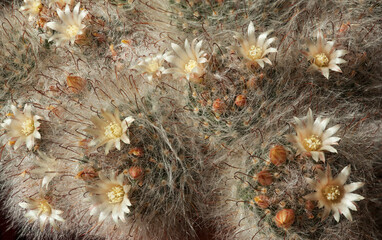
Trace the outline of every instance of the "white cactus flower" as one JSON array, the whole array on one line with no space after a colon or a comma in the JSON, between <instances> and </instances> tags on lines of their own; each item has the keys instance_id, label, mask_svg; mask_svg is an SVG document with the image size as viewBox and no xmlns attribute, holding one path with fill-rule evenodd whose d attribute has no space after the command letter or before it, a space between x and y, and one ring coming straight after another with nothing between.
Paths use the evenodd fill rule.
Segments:
<instances>
[{"instance_id":1,"label":"white cactus flower","mask_svg":"<svg viewBox=\"0 0 382 240\"><path fill-rule=\"evenodd\" d=\"M326 127L329 122L329 118L322 119L319 116L314 122L313 115L311 109L309 109L306 119L302 121L298 118L294 117L296 123L295 128L297 135L287 135L288 140L296 146L297 150L297 155L302 153L306 153L311 156L316 161L325 161L324 151L328 151L330 152L337 153L337 150L330 145L337 145L340 138L331 136L336 133L340 127L340 125L334 126L324 131Z\"/></svg>"},{"instance_id":2,"label":"white cactus flower","mask_svg":"<svg viewBox=\"0 0 382 240\"><path fill-rule=\"evenodd\" d=\"M95 138L88 144L91 146L96 146L98 147L106 144L105 153L108 154L113 145L119 150L121 149L121 145L120 141L122 140L125 144L130 144L130 140L128 137L128 128L134 120L131 116L125 118L122 122L120 119L120 114L118 109L115 109L114 115L111 113L104 110L101 111L101 116L102 114L103 119L96 117L92 117L91 120L96 128L87 128L85 131L93 136Z\"/></svg>"},{"instance_id":3,"label":"white cactus flower","mask_svg":"<svg viewBox=\"0 0 382 240\"><path fill-rule=\"evenodd\" d=\"M308 178L305 179L313 190L317 191L303 197L308 200L318 201L319 208L324 207L324 212L322 216L322 220L326 219L329 215L331 211L333 211L335 220L338 222L340 218L340 214L343 214L348 220L352 221L352 217L349 210L358 211L353 201L359 201L365 199L361 195L352 193L354 191L363 186L365 184L362 182L357 182L346 185L344 185L348 178L350 174L350 165L344 168L337 177L333 179L331 172L330 166L328 165L325 173L319 170L318 171L318 178L316 182L312 179Z\"/></svg>"},{"instance_id":4,"label":"white cactus flower","mask_svg":"<svg viewBox=\"0 0 382 240\"><path fill-rule=\"evenodd\" d=\"M349 52L345 50L336 50L334 47L335 41L326 41L321 31L318 31L317 36L317 44L310 43L308 47L309 47L309 52L303 52L304 54L312 63L308 70L309 71L315 70L320 71L325 78L329 79L329 69L338 72L342 73L341 69L337 64L347 63L344 59L340 58Z\"/></svg>"},{"instance_id":5,"label":"white cactus flower","mask_svg":"<svg viewBox=\"0 0 382 240\"><path fill-rule=\"evenodd\" d=\"M131 186L124 183L124 174L122 173L117 176L115 173L111 173L110 178L108 178L101 173L99 175L100 180L96 182L95 186L88 186L87 190L91 195L85 200L91 202L90 215L99 215L99 222L104 221L107 217L111 215L114 222L116 223L120 220L125 223L125 214L130 212L129 206L133 206L132 205L128 197Z\"/></svg>"},{"instance_id":6,"label":"white cactus flower","mask_svg":"<svg viewBox=\"0 0 382 240\"><path fill-rule=\"evenodd\" d=\"M150 56L145 58L144 59L139 61L137 65L133 67L133 68L138 70L140 74L145 74L150 82L151 80L155 78L160 78L162 74L165 70L164 66L163 68L164 59L168 57L169 53L168 52L164 54L161 53L154 56Z\"/></svg>"},{"instance_id":7,"label":"white cactus flower","mask_svg":"<svg viewBox=\"0 0 382 240\"><path fill-rule=\"evenodd\" d=\"M47 23L48 27L56 31L53 36L49 38L49 42L55 40L57 46L67 42L74 44L77 36L84 33L83 30L86 26L81 23L84 18L87 14L86 10L80 10L80 2L74 8L72 13L70 10L69 5L65 5L65 10L63 11L57 8L57 13L62 22L61 24L55 22L51 22Z\"/></svg>"},{"instance_id":8,"label":"white cactus flower","mask_svg":"<svg viewBox=\"0 0 382 240\"><path fill-rule=\"evenodd\" d=\"M271 38L267 39L268 34L272 31L268 31L260 34L256 40L254 22L250 22L248 29L248 33L247 37L245 37L239 33L234 36L239 42L241 46L234 46L233 49L240 53L244 59L251 63L257 64L264 68L264 62L272 66L272 62L265 56L271 53L277 52L276 48L269 47L270 45L276 38Z\"/></svg>"},{"instance_id":9,"label":"white cactus flower","mask_svg":"<svg viewBox=\"0 0 382 240\"><path fill-rule=\"evenodd\" d=\"M64 222L65 220L59 215L63 213L61 210L54 209L47 199L43 198L44 197L41 197L37 198L30 198L28 199L24 202L19 203L19 206L27 210L25 217L29 218L32 221L39 221L41 232L47 224L48 223L56 229L58 229L58 227L55 221Z\"/></svg>"},{"instance_id":10,"label":"white cactus flower","mask_svg":"<svg viewBox=\"0 0 382 240\"><path fill-rule=\"evenodd\" d=\"M12 105L11 108L13 113L11 117L5 120L1 125L6 131L6 136L7 140L14 141L14 149L18 149L23 143L26 143L26 147L31 150L35 143L35 138L39 139L42 137L38 131L40 126L39 119L43 119L39 116L31 114L31 105L25 104L23 112L19 111L16 106Z\"/></svg>"},{"instance_id":11,"label":"white cactus flower","mask_svg":"<svg viewBox=\"0 0 382 240\"><path fill-rule=\"evenodd\" d=\"M207 62L206 55L201 49L203 41L197 42L197 39L194 39L190 45L187 38L184 45L184 50L178 45L172 42L171 46L177 56L171 55L165 57L165 60L171 63L177 67L167 69L163 72L166 74L170 73L177 77L181 77L185 78L190 81L198 83L202 82L202 77L205 73L205 68L204 64Z\"/></svg>"}]
</instances>

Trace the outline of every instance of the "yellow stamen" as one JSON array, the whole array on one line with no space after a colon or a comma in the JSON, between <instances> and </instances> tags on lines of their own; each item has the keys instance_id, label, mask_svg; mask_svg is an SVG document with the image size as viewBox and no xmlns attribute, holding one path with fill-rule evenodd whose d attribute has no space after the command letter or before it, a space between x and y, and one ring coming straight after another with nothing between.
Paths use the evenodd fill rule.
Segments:
<instances>
[{"instance_id":1,"label":"yellow stamen","mask_svg":"<svg viewBox=\"0 0 382 240\"><path fill-rule=\"evenodd\" d=\"M197 62L194 60L189 60L189 62L185 65L184 69L185 67L185 72L187 73L191 73L193 69L197 66Z\"/></svg>"},{"instance_id":2,"label":"yellow stamen","mask_svg":"<svg viewBox=\"0 0 382 240\"><path fill-rule=\"evenodd\" d=\"M109 203L121 203L123 200L125 193L122 186L120 185L116 186L114 186L107 194L109 201Z\"/></svg>"},{"instance_id":3,"label":"yellow stamen","mask_svg":"<svg viewBox=\"0 0 382 240\"><path fill-rule=\"evenodd\" d=\"M51 207L49 203L45 200L41 200L39 201L39 205L38 207L41 213L45 213L44 214L52 212L51 211Z\"/></svg>"},{"instance_id":4,"label":"yellow stamen","mask_svg":"<svg viewBox=\"0 0 382 240\"><path fill-rule=\"evenodd\" d=\"M341 195L341 191L339 186L335 185L328 185L322 190L322 194L324 195L326 199L333 202L337 200Z\"/></svg>"},{"instance_id":5,"label":"yellow stamen","mask_svg":"<svg viewBox=\"0 0 382 240\"><path fill-rule=\"evenodd\" d=\"M306 150L311 151L316 151L321 148L322 144L321 141L318 136L314 135L311 135L309 138L305 138L303 142L303 146L304 146Z\"/></svg>"},{"instance_id":6,"label":"yellow stamen","mask_svg":"<svg viewBox=\"0 0 382 240\"><path fill-rule=\"evenodd\" d=\"M78 33L79 29L79 27L75 25L70 25L66 30L67 35L71 38L75 37Z\"/></svg>"},{"instance_id":7,"label":"yellow stamen","mask_svg":"<svg viewBox=\"0 0 382 240\"><path fill-rule=\"evenodd\" d=\"M33 3L30 9L32 12L37 14L38 13L39 13L42 7L41 3L38 1L37 1Z\"/></svg>"},{"instance_id":8,"label":"yellow stamen","mask_svg":"<svg viewBox=\"0 0 382 240\"><path fill-rule=\"evenodd\" d=\"M254 61L261 58L262 56L263 51L262 50L260 47L255 47L257 46L253 45L250 47L249 54L249 58L253 60Z\"/></svg>"},{"instance_id":9,"label":"yellow stamen","mask_svg":"<svg viewBox=\"0 0 382 240\"><path fill-rule=\"evenodd\" d=\"M104 134L107 138L112 139L120 138L122 135L122 129L120 125L114 122L113 122L106 126L104 130L105 130Z\"/></svg>"},{"instance_id":10,"label":"yellow stamen","mask_svg":"<svg viewBox=\"0 0 382 240\"><path fill-rule=\"evenodd\" d=\"M35 129L34 124L34 123L33 119L29 119L25 120L22 124L22 127L21 132L26 136L28 136L33 133Z\"/></svg>"},{"instance_id":11,"label":"yellow stamen","mask_svg":"<svg viewBox=\"0 0 382 240\"><path fill-rule=\"evenodd\" d=\"M325 53L322 53L315 55L314 59L314 63L319 67L327 67L329 63L329 59L326 55Z\"/></svg>"},{"instance_id":12,"label":"yellow stamen","mask_svg":"<svg viewBox=\"0 0 382 240\"><path fill-rule=\"evenodd\" d=\"M150 62L148 66L148 69L150 73L153 73L157 71L159 67L159 65L157 61L154 60Z\"/></svg>"}]
</instances>

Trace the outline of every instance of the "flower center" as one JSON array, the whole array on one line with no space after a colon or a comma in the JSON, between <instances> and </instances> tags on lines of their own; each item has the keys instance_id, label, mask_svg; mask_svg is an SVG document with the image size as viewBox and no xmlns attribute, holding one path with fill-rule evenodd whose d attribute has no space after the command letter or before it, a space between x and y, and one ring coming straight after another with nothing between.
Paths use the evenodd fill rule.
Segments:
<instances>
[{"instance_id":1,"label":"flower center","mask_svg":"<svg viewBox=\"0 0 382 240\"><path fill-rule=\"evenodd\" d=\"M114 122L111 123L105 127L105 131L104 135L108 138L111 139L115 139L121 137L122 133L122 129L119 124L118 124Z\"/></svg>"},{"instance_id":2,"label":"flower center","mask_svg":"<svg viewBox=\"0 0 382 240\"><path fill-rule=\"evenodd\" d=\"M33 119L29 119L25 120L22 124L22 128L21 132L26 136L28 136L33 133L35 129L34 124L34 123Z\"/></svg>"},{"instance_id":3,"label":"flower center","mask_svg":"<svg viewBox=\"0 0 382 240\"><path fill-rule=\"evenodd\" d=\"M39 206L38 207L41 212L42 213L47 214L45 213L50 213L51 209L50 205L49 204L46 200L42 200L39 202Z\"/></svg>"},{"instance_id":4,"label":"flower center","mask_svg":"<svg viewBox=\"0 0 382 240\"><path fill-rule=\"evenodd\" d=\"M158 62L153 60L153 62L152 60L148 66L148 69L150 73L153 73L157 71L159 67L159 66Z\"/></svg>"},{"instance_id":5,"label":"flower center","mask_svg":"<svg viewBox=\"0 0 382 240\"><path fill-rule=\"evenodd\" d=\"M314 60L314 62L317 66L322 67L327 67L329 63L329 60L325 53L322 53L315 55Z\"/></svg>"},{"instance_id":6,"label":"flower center","mask_svg":"<svg viewBox=\"0 0 382 240\"><path fill-rule=\"evenodd\" d=\"M66 30L67 35L71 37L72 38L76 36L79 30L79 29L80 28L75 25L70 25Z\"/></svg>"},{"instance_id":7,"label":"flower center","mask_svg":"<svg viewBox=\"0 0 382 240\"><path fill-rule=\"evenodd\" d=\"M335 185L327 185L322 191L322 192L326 199L332 202L336 201L341 195L341 191L339 186Z\"/></svg>"},{"instance_id":8,"label":"flower center","mask_svg":"<svg viewBox=\"0 0 382 240\"><path fill-rule=\"evenodd\" d=\"M261 58L263 52L261 48L259 47L255 47L257 46L253 45L250 47L249 54L249 58L253 60L254 61Z\"/></svg>"},{"instance_id":9,"label":"flower center","mask_svg":"<svg viewBox=\"0 0 382 240\"><path fill-rule=\"evenodd\" d=\"M315 151L319 149L320 149L321 145L322 145L321 141L318 136L314 135L312 135L308 138L305 138L303 142L303 144L306 150L311 151Z\"/></svg>"},{"instance_id":10,"label":"flower center","mask_svg":"<svg viewBox=\"0 0 382 240\"><path fill-rule=\"evenodd\" d=\"M107 194L109 201L109 203L121 203L123 200L125 193L122 186L120 185L116 186L114 186Z\"/></svg>"},{"instance_id":11,"label":"flower center","mask_svg":"<svg viewBox=\"0 0 382 240\"><path fill-rule=\"evenodd\" d=\"M189 62L185 65L184 69L185 67L185 72L187 73L191 73L193 69L197 66L197 62L194 60L189 60Z\"/></svg>"},{"instance_id":12,"label":"flower center","mask_svg":"<svg viewBox=\"0 0 382 240\"><path fill-rule=\"evenodd\" d=\"M30 9L31 11L37 14L38 13L39 13L42 6L41 7L41 3L40 1L37 1L33 2L33 3Z\"/></svg>"}]
</instances>

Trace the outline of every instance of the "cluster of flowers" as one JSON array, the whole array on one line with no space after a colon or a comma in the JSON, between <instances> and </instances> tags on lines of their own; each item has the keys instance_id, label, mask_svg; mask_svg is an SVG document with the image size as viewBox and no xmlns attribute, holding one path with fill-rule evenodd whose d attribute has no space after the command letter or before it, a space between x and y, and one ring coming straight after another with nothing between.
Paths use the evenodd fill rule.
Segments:
<instances>
[{"instance_id":1,"label":"cluster of flowers","mask_svg":"<svg viewBox=\"0 0 382 240\"><path fill-rule=\"evenodd\" d=\"M99 222L103 221L107 217L111 215L114 221L118 224L118 220L125 221L124 214L130 212L129 207L131 204L128 195L131 186L125 180L124 172L119 175L113 171L108 179L103 173L91 172L88 169L86 175L93 174L97 174L100 180L94 183L94 186L88 186L87 190L91 193L89 198L84 200L91 203L90 211L90 215L99 215ZM94 127L88 128L84 130L94 137L88 145L97 147L105 145L105 154L108 154L111 148L115 146L119 151L121 148L121 141L129 145L128 128L134 120L131 116L121 120L119 111L115 110L114 114L103 110L102 109L101 114L103 118L94 117L90 120L94 123ZM32 114L32 110L30 105L26 104L22 113L16 106L12 105L11 108L13 112L8 114L9 117L1 125L6 132L3 137L8 144L13 146L15 150L25 143L28 150L32 150L35 145L35 139L42 139L39 131L42 117ZM60 221L64 221L64 219L58 215L63 211L53 208L43 189L37 198L30 198L20 204L21 207L27 209L26 217L34 221L39 220L41 229L49 222L52 226L56 228L55 220ZM41 187L47 190L50 182L57 174L58 167L56 158L52 158L39 151L38 152L40 158L35 163L36 167L30 172L38 175L43 176Z\"/></svg>"},{"instance_id":2,"label":"cluster of flowers","mask_svg":"<svg viewBox=\"0 0 382 240\"><path fill-rule=\"evenodd\" d=\"M307 200L307 210L313 210L314 204L310 201L318 201L318 208L325 208L321 218L323 220L327 218L332 211L335 219L338 222L342 213L350 222L352 219L349 209L357 211L354 201L358 201L364 199L361 195L352 193L354 191L363 186L364 182L357 182L345 185L350 173L350 165L346 166L334 179L332 175L330 166L327 164L326 172L317 169L317 180L305 177L306 181L315 192L309 194L303 197ZM297 148L296 156L312 157L314 161L318 162L320 160L325 162L325 156L324 151L328 151L337 154L337 150L331 145L337 145L340 138L333 135L338 131L341 125L336 125L327 129L325 128L329 122L329 118L322 119L319 116L315 121L310 108L305 119L300 119L295 117L296 124L294 125L297 135L287 135L287 139ZM292 209L283 209L278 211L275 217L275 221L278 227L288 228L293 224L295 217L295 211ZM270 160L274 165L279 166L286 161L287 155L285 148L280 145L276 145L270 151ZM269 200L265 195L255 196L254 199L258 206L265 209L269 204ZM271 182L271 176L268 176L264 171L257 174L258 180L263 186L267 181Z\"/></svg>"},{"instance_id":3,"label":"cluster of flowers","mask_svg":"<svg viewBox=\"0 0 382 240\"><path fill-rule=\"evenodd\" d=\"M164 52L143 59L133 68L147 76L148 80L160 79L163 74L171 74L175 77L183 78L195 83L201 83L207 70L206 64L208 63L207 54L202 50L203 42L195 39L190 43L186 38L184 48L174 43L170 44L174 53ZM323 220L333 211L335 220L339 221L341 213L349 220L352 219L349 209L357 211L354 201L362 201L363 197L352 192L363 186L362 181L345 185L350 173L350 166L345 167L336 178L332 177L330 166L327 166L326 172L318 171L318 177L317 181L305 178L315 192L304 197L308 200L318 201L319 208L324 208ZM88 191L93 194L88 199L91 203L90 215L99 215L99 221L104 221L110 214L116 223L120 220L125 222L125 213L129 213L131 204L129 197L130 185L126 183L123 174L112 173L108 179L103 173L98 173L99 181L88 187ZM311 157L316 161L325 161L324 151L336 153L336 149L332 145L337 145L340 138L332 136L339 130L339 125L326 129L329 119L314 118L310 109L305 120L295 118L297 135L287 136L297 149L297 154ZM94 116L91 120L94 126L85 130L94 138L88 145L98 147L105 145L106 156L112 148L121 149L121 141L126 144L130 143L128 128L135 120L131 117L126 117L122 121L118 109L113 113L101 110L102 119ZM25 143L28 149L32 150L35 144L35 139L42 138L39 132L41 116L32 114L30 105L24 105L24 112L19 111L16 106L12 106L13 114L1 125L6 131L6 141L17 149ZM68 1L53 1L63 9L57 8L57 14L63 23L49 22L45 25L55 31L48 41L54 41L59 46L69 42L74 44L78 36L84 33L86 25L82 23L87 14L87 10L80 10L80 3L76 4L71 13ZM237 33L235 37L240 44L232 48L244 58L249 68L259 66L264 69L265 63L272 65L271 60L266 56L271 53L276 53L277 49L270 46L277 38L267 38L271 31L262 32L256 39L254 23L250 22L247 37ZM346 55L347 50L335 50L334 41L326 41L320 30L317 35L317 44L309 44L309 52L303 52L312 64L309 69L320 71L324 77L329 78L329 70L342 72L338 65L347 62L340 57ZM26 216L34 220L39 220L42 229L47 222L56 227L55 221L65 221L60 215L63 212L53 207L45 196L41 195L37 198L32 198L20 203L21 207L28 210ZM36 173L44 174L42 186L48 188L50 181L55 177L55 173L47 173L54 164L54 160L43 153L38 153L44 161L37 163ZM294 209L283 209L276 214L275 221L279 227L287 228L291 226L294 220ZM24 0L25 5L19 9L26 12L32 16L38 16L42 10L42 4L40 0ZM271 158L276 166L285 162L285 149L280 146L271 150ZM265 204L266 200L265 196L259 196L254 199L258 205ZM235 100L235 105L244 105L245 97L241 95ZM217 113L222 104L214 101L213 108ZM166 69L164 65L166 61L175 67ZM266 174L263 173L261 179L267 180Z\"/></svg>"},{"instance_id":4,"label":"cluster of flowers","mask_svg":"<svg viewBox=\"0 0 382 240\"><path fill-rule=\"evenodd\" d=\"M140 61L136 67L141 73L147 74L149 80L160 77L162 73L165 74L173 74L176 76L184 77L188 80L197 83L201 82L206 70L204 64L208 61L205 57L207 54L201 51L202 41L197 42L196 39L190 44L186 38L183 50L179 45L172 43L171 46L177 56L170 55L169 53L159 54ZM240 46L233 46L233 49L240 53L249 65L258 65L264 68L264 63L272 65L272 62L266 56L270 53L276 53L277 49L269 46L275 41L274 37L267 39L267 36L272 32L271 30L260 34L256 40L254 23L252 22L248 25L248 34L246 38L241 34L236 34L235 38L239 41ZM308 70L317 70L321 72L324 77L329 78L329 70L338 72L342 72L338 64L347 63L342 57L348 52L345 50L336 50L334 46L335 41L326 41L321 31L317 33L317 44L309 44L309 52L303 52L308 59L312 63ZM49 41L56 41L57 46L70 42L73 45L77 37L84 33L85 26L81 21L88 15L86 10L80 10L80 3L77 3L72 12L67 4L64 11L57 7L57 14L63 23L49 22L46 25L56 32L49 39ZM32 16L38 15L42 8L41 0L25 0L25 5L19 9L25 11ZM168 69L164 69L163 64L165 60L177 67ZM56 1L61 3L63 1Z\"/></svg>"}]
</instances>

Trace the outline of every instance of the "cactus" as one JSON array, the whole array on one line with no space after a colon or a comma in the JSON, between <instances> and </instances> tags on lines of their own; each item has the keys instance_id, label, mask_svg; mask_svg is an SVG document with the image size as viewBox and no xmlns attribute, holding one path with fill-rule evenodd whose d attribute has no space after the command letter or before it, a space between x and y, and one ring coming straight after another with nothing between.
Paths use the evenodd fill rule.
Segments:
<instances>
[{"instance_id":1,"label":"cactus","mask_svg":"<svg viewBox=\"0 0 382 240\"><path fill-rule=\"evenodd\" d=\"M345 239L378 239L381 235L378 229L378 193L381 189L377 183L382 132L380 128L380 69L381 55L378 51L381 44L379 18L382 8L374 1L294 1L154 0L70 1L27 0L4 5L2 11L1 48L0 113L1 123L0 142L2 197L10 225L17 228L20 235L32 239L198 239L198 232L203 228L217 239L330 239L340 236Z\"/></svg>"}]
</instances>

